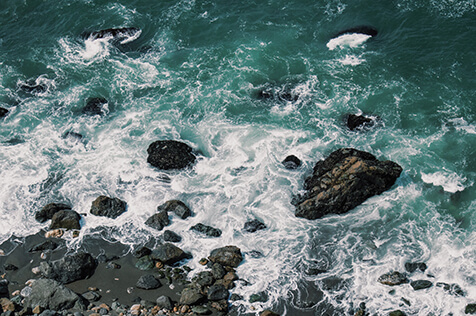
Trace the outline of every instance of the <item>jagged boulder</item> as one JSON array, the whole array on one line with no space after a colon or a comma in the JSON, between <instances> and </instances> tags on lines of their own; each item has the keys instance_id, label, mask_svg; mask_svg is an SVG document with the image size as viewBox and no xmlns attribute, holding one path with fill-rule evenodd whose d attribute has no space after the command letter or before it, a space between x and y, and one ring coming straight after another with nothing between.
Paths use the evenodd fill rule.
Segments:
<instances>
[{"instance_id":1,"label":"jagged boulder","mask_svg":"<svg viewBox=\"0 0 476 316\"><path fill-rule=\"evenodd\" d=\"M107 217L112 218L116 218L126 211L127 206L126 202L121 200L117 198L112 198L102 195L92 202L90 213L94 215Z\"/></svg>"},{"instance_id":2,"label":"jagged boulder","mask_svg":"<svg viewBox=\"0 0 476 316\"><path fill-rule=\"evenodd\" d=\"M190 255L186 253L181 249L170 243L166 243L161 245L152 251L150 257L154 260L158 260L165 264L171 265L179 261L190 257Z\"/></svg>"},{"instance_id":3,"label":"jagged boulder","mask_svg":"<svg viewBox=\"0 0 476 316\"><path fill-rule=\"evenodd\" d=\"M190 209L186 204L179 200L170 200L157 207L157 212L165 211L174 213L179 217L182 219L185 219L192 215L192 213Z\"/></svg>"},{"instance_id":4,"label":"jagged boulder","mask_svg":"<svg viewBox=\"0 0 476 316\"><path fill-rule=\"evenodd\" d=\"M314 168L312 176L306 179L305 184L306 194L297 201L296 216L308 219L316 219L329 214L341 214L345 213L359 205L372 196L380 194L392 187L402 171L402 168L394 162L390 161L379 161L372 154L351 148L344 148L335 151L329 155L326 159L317 163Z\"/></svg>"},{"instance_id":5,"label":"jagged boulder","mask_svg":"<svg viewBox=\"0 0 476 316\"><path fill-rule=\"evenodd\" d=\"M86 309L87 303L84 298L67 288L57 281L49 279L37 279L32 285L31 289L31 294L26 298L25 305L33 309L38 306L43 309L49 309L51 310L60 311L73 308L73 309L84 310Z\"/></svg>"},{"instance_id":6,"label":"jagged boulder","mask_svg":"<svg viewBox=\"0 0 476 316\"><path fill-rule=\"evenodd\" d=\"M243 257L239 248L235 246L226 246L221 248L215 249L211 252L210 256L208 257L211 262L220 264L223 266L237 267L243 259Z\"/></svg>"},{"instance_id":7,"label":"jagged boulder","mask_svg":"<svg viewBox=\"0 0 476 316\"><path fill-rule=\"evenodd\" d=\"M169 225L170 223L167 211L162 211L160 212L155 214L150 217L146 220L145 224L150 227L158 230L162 230L164 227Z\"/></svg>"},{"instance_id":8,"label":"jagged boulder","mask_svg":"<svg viewBox=\"0 0 476 316\"><path fill-rule=\"evenodd\" d=\"M35 218L38 222L43 223L53 218L54 215L58 212L62 210L71 210L71 206L61 203L50 203L46 205L43 208L35 214Z\"/></svg>"},{"instance_id":9,"label":"jagged boulder","mask_svg":"<svg viewBox=\"0 0 476 316\"><path fill-rule=\"evenodd\" d=\"M57 212L53 215L50 227L50 230L61 228L68 229L79 229L81 228L80 223L81 217L77 212L70 210L62 210Z\"/></svg>"},{"instance_id":10,"label":"jagged boulder","mask_svg":"<svg viewBox=\"0 0 476 316\"><path fill-rule=\"evenodd\" d=\"M85 279L93 275L97 266L97 261L88 253L80 252L74 254L68 255L58 260L50 262L41 262L39 268L41 273L45 278L52 279L64 284L70 283L78 280Z\"/></svg>"}]
</instances>

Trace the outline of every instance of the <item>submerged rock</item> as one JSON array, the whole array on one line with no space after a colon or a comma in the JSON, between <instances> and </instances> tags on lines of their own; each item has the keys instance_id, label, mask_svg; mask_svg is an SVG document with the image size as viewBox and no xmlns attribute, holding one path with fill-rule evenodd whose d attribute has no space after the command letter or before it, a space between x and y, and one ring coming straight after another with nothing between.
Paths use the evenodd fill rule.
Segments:
<instances>
[{"instance_id":1,"label":"submerged rock","mask_svg":"<svg viewBox=\"0 0 476 316\"><path fill-rule=\"evenodd\" d=\"M179 200L170 200L161 205L157 207L157 212L163 211L172 212L174 213L182 219L186 219L192 215L190 208L181 201Z\"/></svg>"},{"instance_id":2,"label":"submerged rock","mask_svg":"<svg viewBox=\"0 0 476 316\"><path fill-rule=\"evenodd\" d=\"M463 289L457 284L453 283L454 284L449 284L441 282L439 282L435 284L437 285L435 286L440 287L442 288L451 295L460 296L464 296L466 295Z\"/></svg>"},{"instance_id":3,"label":"submerged rock","mask_svg":"<svg viewBox=\"0 0 476 316\"><path fill-rule=\"evenodd\" d=\"M134 27L126 27L122 28L111 28L98 31L91 32L87 32L83 33L83 37L95 39L110 38L117 41L121 41L123 43L136 38L140 35L141 29Z\"/></svg>"},{"instance_id":4,"label":"submerged rock","mask_svg":"<svg viewBox=\"0 0 476 316\"><path fill-rule=\"evenodd\" d=\"M27 80L23 83L19 83L18 85L18 89L24 92L32 94L40 94L46 92L48 89L47 85L43 82L40 82L42 77L41 75L38 79L35 79L31 78Z\"/></svg>"},{"instance_id":5,"label":"submerged rock","mask_svg":"<svg viewBox=\"0 0 476 316\"><path fill-rule=\"evenodd\" d=\"M282 162L286 169L291 169L289 170L296 169L302 164L300 159L293 155L290 155L286 157Z\"/></svg>"},{"instance_id":6,"label":"submerged rock","mask_svg":"<svg viewBox=\"0 0 476 316\"><path fill-rule=\"evenodd\" d=\"M279 314L272 312L274 311L267 310L263 310L265 311L261 312L260 316L280 316Z\"/></svg>"},{"instance_id":7,"label":"submerged rock","mask_svg":"<svg viewBox=\"0 0 476 316\"><path fill-rule=\"evenodd\" d=\"M371 120L373 119L360 115L351 114L347 116L347 127L352 131L366 127L371 125L373 121Z\"/></svg>"},{"instance_id":8,"label":"submerged rock","mask_svg":"<svg viewBox=\"0 0 476 316\"><path fill-rule=\"evenodd\" d=\"M329 155L326 159L317 163L314 168L312 176L306 179L305 183L306 195L297 203L296 216L308 219L316 219L329 214L343 214L364 202L368 198L381 193L391 188L402 171L402 168L397 164L391 161L379 161L372 154L354 149L350 148L344 148L335 151Z\"/></svg>"},{"instance_id":9,"label":"submerged rock","mask_svg":"<svg viewBox=\"0 0 476 316\"><path fill-rule=\"evenodd\" d=\"M355 34L355 33L359 34L363 34L368 35L373 37L377 35L378 34L378 30L372 26L362 25L361 26L353 27L339 32L335 37L346 34Z\"/></svg>"},{"instance_id":10,"label":"submerged rock","mask_svg":"<svg viewBox=\"0 0 476 316\"><path fill-rule=\"evenodd\" d=\"M389 316L406 316L406 314L400 310L396 310L391 312L390 311Z\"/></svg>"},{"instance_id":11,"label":"submerged rock","mask_svg":"<svg viewBox=\"0 0 476 316\"><path fill-rule=\"evenodd\" d=\"M56 242L52 240L47 240L43 242L32 247L28 250L28 252L32 252L49 251L47 250L51 251L54 250L59 247L59 244Z\"/></svg>"},{"instance_id":12,"label":"submerged rock","mask_svg":"<svg viewBox=\"0 0 476 316\"><path fill-rule=\"evenodd\" d=\"M192 152L192 148L186 144L182 142L171 140L159 140L151 143L147 150L148 154L147 162L153 166L164 170L183 169L191 165L195 162L196 158Z\"/></svg>"},{"instance_id":13,"label":"submerged rock","mask_svg":"<svg viewBox=\"0 0 476 316\"><path fill-rule=\"evenodd\" d=\"M236 268L240 264L243 259L243 257L239 248L235 246L227 246L220 248L213 250L208 258L214 263L218 263L224 266L228 266Z\"/></svg>"},{"instance_id":14,"label":"submerged rock","mask_svg":"<svg viewBox=\"0 0 476 316\"><path fill-rule=\"evenodd\" d=\"M32 285L32 290L30 295L26 299L25 305L33 309L38 306L43 309L49 309L57 311L60 311L72 308L80 310L86 310L86 302L83 298L71 290L54 280L48 279L38 279Z\"/></svg>"},{"instance_id":15,"label":"submerged rock","mask_svg":"<svg viewBox=\"0 0 476 316\"><path fill-rule=\"evenodd\" d=\"M148 248L144 246L137 249L133 252L134 257L139 258L150 255L151 254L151 250Z\"/></svg>"},{"instance_id":16,"label":"submerged rock","mask_svg":"<svg viewBox=\"0 0 476 316\"><path fill-rule=\"evenodd\" d=\"M425 280L415 280L417 281L412 281L410 284L414 290L419 290L429 288L433 286L433 284L431 281Z\"/></svg>"},{"instance_id":17,"label":"submerged rock","mask_svg":"<svg viewBox=\"0 0 476 316\"><path fill-rule=\"evenodd\" d=\"M172 265L175 263L184 259L190 258L190 256L181 249L170 243L166 243L161 245L152 251L151 258L155 260L158 260L165 264Z\"/></svg>"},{"instance_id":18,"label":"submerged rock","mask_svg":"<svg viewBox=\"0 0 476 316\"><path fill-rule=\"evenodd\" d=\"M86 106L82 109L82 113L88 115L102 115L107 113L107 109L105 107L108 103L107 99L100 97L94 97L96 98L91 98L87 100Z\"/></svg>"},{"instance_id":19,"label":"submerged rock","mask_svg":"<svg viewBox=\"0 0 476 316\"><path fill-rule=\"evenodd\" d=\"M35 218L38 222L43 223L53 218L54 214L60 211L65 210L71 210L71 206L61 203L50 203L46 205L43 208L35 214Z\"/></svg>"},{"instance_id":20,"label":"submerged rock","mask_svg":"<svg viewBox=\"0 0 476 316\"><path fill-rule=\"evenodd\" d=\"M411 273L415 272L417 270L421 270L419 271L423 272L427 269L427 265L425 263L421 262L406 262L405 265L405 270Z\"/></svg>"},{"instance_id":21,"label":"submerged rock","mask_svg":"<svg viewBox=\"0 0 476 316\"><path fill-rule=\"evenodd\" d=\"M155 214L150 217L146 220L145 224L150 227L156 229L160 231L161 230L166 226L168 226L170 223L167 211L162 211L160 212Z\"/></svg>"},{"instance_id":22,"label":"submerged rock","mask_svg":"<svg viewBox=\"0 0 476 316\"><path fill-rule=\"evenodd\" d=\"M180 242L182 239L182 237L174 232L169 230L165 230L163 235L164 241L173 242Z\"/></svg>"},{"instance_id":23,"label":"submerged rock","mask_svg":"<svg viewBox=\"0 0 476 316\"><path fill-rule=\"evenodd\" d=\"M40 273L46 278L55 280L61 283L65 284L90 277L94 274L97 264L96 260L88 253L79 252L74 254L68 255L60 259L50 263L44 262L40 262Z\"/></svg>"},{"instance_id":24,"label":"submerged rock","mask_svg":"<svg viewBox=\"0 0 476 316\"><path fill-rule=\"evenodd\" d=\"M377 281L383 284L393 286L408 283L409 281L406 276L397 271L393 271L382 275L379 277Z\"/></svg>"},{"instance_id":25,"label":"submerged rock","mask_svg":"<svg viewBox=\"0 0 476 316\"><path fill-rule=\"evenodd\" d=\"M112 198L105 196L100 196L92 202L90 213L94 215L107 217L115 219L126 211L127 203L117 198Z\"/></svg>"},{"instance_id":26,"label":"submerged rock","mask_svg":"<svg viewBox=\"0 0 476 316\"><path fill-rule=\"evenodd\" d=\"M190 228L190 230L193 230L206 235L210 237L220 237L222 233L222 232L220 229L214 228L210 226L205 225L201 223L198 223Z\"/></svg>"},{"instance_id":27,"label":"submerged rock","mask_svg":"<svg viewBox=\"0 0 476 316\"><path fill-rule=\"evenodd\" d=\"M8 116L6 115L10 112L8 110L2 107L0 107L0 118L2 118L6 116Z\"/></svg>"},{"instance_id":28,"label":"submerged rock","mask_svg":"<svg viewBox=\"0 0 476 316\"><path fill-rule=\"evenodd\" d=\"M256 219L246 222L243 229L247 232L248 232L252 233L257 231L260 230L266 229L266 225L262 222Z\"/></svg>"},{"instance_id":29,"label":"submerged rock","mask_svg":"<svg viewBox=\"0 0 476 316\"><path fill-rule=\"evenodd\" d=\"M79 230L81 228L80 223L81 217L77 212L70 210L63 210L56 212L52 218L51 224L50 226L50 230L55 229L61 228L68 229L77 229Z\"/></svg>"}]
</instances>

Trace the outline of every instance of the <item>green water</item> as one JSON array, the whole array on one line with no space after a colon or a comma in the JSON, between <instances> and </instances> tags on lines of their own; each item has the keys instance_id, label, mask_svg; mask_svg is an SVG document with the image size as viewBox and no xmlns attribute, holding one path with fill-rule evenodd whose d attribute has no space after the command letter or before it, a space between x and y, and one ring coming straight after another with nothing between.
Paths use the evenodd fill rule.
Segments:
<instances>
[{"instance_id":1,"label":"green water","mask_svg":"<svg viewBox=\"0 0 476 316\"><path fill-rule=\"evenodd\" d=\"M188 222L174 221L171 228L184 237L180 246L200 259L216 246L234 243L246 252L256 250L264 254L260 259L248 256L237 272L252 285L238 285L234 291L245 298L233 304L242 314L267 307L292 315L348 314L363 301L371 314L384 314L397 308L414 315L462 315L465 305L476 300L474 209L476 166L476 91L475 56L476 8L474 1L293 1L241 2L187 1L95 1L3 0L0 5L0 106L11 111L0 123L0 240L29 234L45 227L33 220L35 211L47 202L66 201L78 212L86 214L93 199L100 194L116 195L128 201L129 211L116 222L84 217L83 234L93 233L99 226L111 227L111 237L132 244L151 237L143 221L165 200L178 198L189 204L196 215ZM348 214L311 221L295 218L292 196L301 193L303 180L310 173L315 162L340 147L354 147L400 164L405 170L392 190L369 200ZM203 154L193 170L169 173L153 170L146 162L146 146L158 139L183 140ZM466 291L466 297L455 297L436 287L415 293L408 284L397 289L395 294L376 282L378 276L391 270L403 271L406 261L425 261L429 267L427 273L410 277L458 284ZM353 48L347 46L330 50L326 45L338 32L361 24L376 27L378 35ZM140 38L123 45L80 37L82 32L121 27L141 28ZM348 113L371 115L377 122L373 129L351 133L343 124ZM107 115L92 117L80 114L89 97L104 97L109 101ZM220 240L203 239L189 232L188 227L201 221L224 230ZM269 228L251 237L241 232L246 219L261 218ZM294 172L284 169L280 162L291 153L303 160L303 166ZM266 290L270 299L265 303L249 304L249 295ZM26 92L19 87L30 79L45 89L39 92ZM263 89L276 96L289 93L291 100L257 98ZM84 135L80 141L63 136L69 131ZM311 268L323 269L327 272L317 275L305 274ZM411 306L402 305L401 297L411 300ZM70 239L71 246L82 242Z\"/></svg>"}]
</instances>

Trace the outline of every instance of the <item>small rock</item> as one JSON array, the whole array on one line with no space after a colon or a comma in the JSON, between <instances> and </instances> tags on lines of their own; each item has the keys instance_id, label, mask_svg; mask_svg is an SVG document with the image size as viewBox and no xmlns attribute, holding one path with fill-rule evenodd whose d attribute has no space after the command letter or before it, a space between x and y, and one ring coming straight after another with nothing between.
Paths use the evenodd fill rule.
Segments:
<instances>
[{"instance_id":1,"label":"small rock","mask_svg":"<svg viewBox=\"0 0 476 316\"><path fill-rule=\"evenodd\" d=\"M163 295L159 297L158 297L156 301L157 305L161 308L167 309L168 310L172 310L173 308L173 304L171 300L168 296Z\"/></svg>"},{"instance_id":2,"label":"small rock","mask_svg":"<svg viewBox=\"0 0 476 316\"><path fill-rule=\"evenodd\" d=\"M18 270L18 267L12 264L7 263L3 265L4 269L7 271L14 271Z\"/></svg>"},{"instance_id":3,"label":"small rock","mask_svg":"<svg viewBox=\"0 0 476 316\"><path fill-rule=\"evenodd\" d=\"M0 298L0 305L2 306L3 312L11 311L13 312L15 311L15 307L14 303L10 300L6 298Z\"/></svg>"},{"instance_id":4,"label":"small rock","mask_svg":"<svg viewBox=\"0 0 476 316\"><path fill-rule=\"evenodd\" d=\"M225 247L214 249L211 253L208 259L212 262L216 262L221 264L223 266L237 267L243 259L241 252L239 248L235 246L225 246Z\"/></svg>"},{"instance_id":5,"label":"small rock","mask_svg":"<svg viewBox=\"0 0 476 316\"><path fill-rule=\"evenodd\" d=\"M476 304L474 303L470 303L472 304L468 304L465 308L465 314L476 314Z\"/></svg>"},{"instance_id":6,"label":"small rock","mask_svg":"<svg viewBox=\"0 0 476 316\"><path fill-rule=\"evenodd\" d=\"M225 299L228 299L229 293L227 289L222 285L213 285L209 287L207 295L208 300L213 301L217 301Z\"/></svg>"},{"instance_id":7,"label":"small rock","mask_svg":"<svg viewBox=\"0 0 476 316\"><path fill-rule=\"evenodd\" d=\"M193 280L195 283L202 287L212 285L215 280L212 273L208 271L203 271L197 274L197 275Z\"/></svg>"},{"instance_id":8,"label":"small rock","mask_svg":"<svg viewBox=\"0 0 476 316\"><path fill-rule=\"evenodd\" d=\"M0 118L4 118L9 112L8 110L2 107L0 107Z\"/></svg>"},{"instance_id":9,"label":"small rock","mask_svg":"<svg viewBox=\"0 0 476 316\"><path fill-rule=\"evenodd\" d=\"M29 286L24 287L20 292L20 295L24 298L28 297L30 296L32 292L32 288Z\"/></svg>"},{"instance_id":10,"label":"small rock","mask_svg":"<svg viewBox=\"0 0 476 316\"><path fill-rule=\"evenodd\" d=\"M106 108L106 104L107 106L108 102L105 98L99 97L95 97L97 98L91 98L87 100L87 102L86 106L82 109L82 113L88 115L101 115L105 114L108 110Z\"/></svg>"},{"instance_id":11,"label":"small rock","mask_svg":"<svg viewBox=\"0 0 476 316\"><path fill-rule=\"evenodd\" d=\"M171 265L177 262L190 257L190 255L186 254L183 250L170 243L166 243L153 250L150 257L154 260L159 260L165 264Z\"/></svg>"},{"instance_id":12,"label":"small rock","mask_svg":"<svg viewBox=\"0 0 476 316\"><path fill-rule=\"evenodd\" d=\"M133 315L139 315L142 308L143 307L139 304L135 304L133 305L132 305L130 309L130 313Z\"/></svg>"},{"instance_id":13,"label":"small rock","mask_svg":"<svg viewBox=\"0 0 476 316\"><path fill-rule=\"evenodd\" d=\"M162 211L160 212L155 214L150 217L146 220L145 224L150 227L158 230L162 230L164 227L169 225L170 223L167 211Z\"/></svg>"},{"instance_id":14,"label":"small rock","mask_svg":"<svg viewBox=\"0 0 476 316\"><path fill-rule=\"evenodd\" d=\"M45 237L48 238L61 238L63 236L64 232L62 229L54 229L56 230L52 230L45 233Z\"/></svg>"},{"instance_id":15,"label":"small rock","mask_svg":"<svg viewBox=\"0 0 476 316\"><path fill-rule=\"evenodd\" d=\"M209 260L205 258L201 258L199 262L199 264L205 266L203 265L207 265L209 261L207 261Z\"/></svg>"},{"instance_id":16,"label":"small rock","mask_svg":"<svg viewBox=\"0 0 476 316\"><path fill-rule=\"evenodd\" d=\"M361 129L367 126L370 126L373 121L370 118L360 115L349 114L347 118L347 127L352 131L356 130L357 129Z\"/></svg>"},{"instance_id":17,"label":"small rock","mask_svg":"<svg viewBox=\"0 0 476 316\"><path fill-rule=\"evenodd\" d=\"M301 165L301 163L300 159L293 155L288 155L282 162L282 163L286 169L291 169L289 170L296 169Z\"/></svg>"},{"instance_id":18,"label":"small rock","mask_svg":"<svg viewBox=\"0 0 476 316\"><path fill-rule=\"evenodd\" d=\"M427 280L415 280L417 281L412 281L410 284L414 290L419 290L428 288L432 286L433 284L433 283Z\"/></svg>"},{"instance_id":19,"label":"small rock","mask_svg":"<svg viewBox=\"0 0 476 316\"><path fill-rule=\"evenodd\" d=\"M190 307L187 305L183 305L180 309L180 313L185 314L189 311Z\"/></svg>"},{"instance_id":20,"label":"small rock","mask_svg":"<svg viewBox=\"0 0 476 316\"><path fill-rule=\"evenodd\" d=\"M158 269L160 269L164 267L164 265L161 261L157 261L155 264L155 267Z\"/></svg>"},{"instance_id":21,"label":"small rock","mask_svg":"<svg viewBox=\"0 0 476 316\"><path fill-rule=\"evenodd\" d=\"M390 311L389 316L405 316L407 315L400 310L396 310L391 312Z\"/></svg>"},{"instance_id":22,"label":"small rock","mask_svg":"<svg viewBox=\"0 0 476 316\"><path fill-rule=\"evenodd\" d=\"M107 217L115 219L126 211L127 203L117 198L112 198L105 196L100 196L92 202L90 213L94 215Z\"/></svg>"},{"instance_id":23,"label":"small rock","mask_svg":"<svg viewBox=\"0 0 476 316\"><path fill-rule=\"evenodd\" d=\"M192 305L197 303L203 299L205 295L201 294L200 289L194 288L190 288L190 287L182 290L181 296L180 299L180 304Z\"/></svg>"},{"instance_id":24,"label":"small rock","mask_svg":"<svg viewBox=\"0 0 476 316\"><path fill-rule=\"evenodd\" d=\"M61 203L51 203L46 205L43 208L35 214L35 219L40 222L43 223L53 218L54 214L62 210L71 210L71 206Z\"/></svg>"},{"instance_id":25,"label":"small rock","mask_svg":"<svg viewBox=\"0 0 476 316\"><path fill-rule=\"evenodd\" d=\"M159 206L158 205L157 212L158 212L164 211L176 213L175 214L182 219L186 219L192 215L192 213L190 209L186 204L179 200L169 200L163 204Z\"/></svg>"},{"instance_id":26,"label":"small rock","mask_svg":"<svg viewBox=\"0 0 476 316\"><path fill-rule=\"evenodd\" d=\"M226 272L222 265L218 263L214 263L212 266L211 272L214 278L218 280L218 279L222 279L226 274Z\"/></svg>"},{"instance_id":27,"label":"small rock","mask_svg":"<svg viewBox=\"0 0 476 316\"><path fill-rule=\"evenodd\" d=\"M181 236L172 231L168 230L165 230L163 235L164 241L171 242L179 242L182 240Z\"/></svg>"},{"instance_id":28,"label":"small rock","mask_svg":"<svg viewBox=\"0 0 476 316\"><path fill-rule=\"evenodd\" d=\"M9 294L8 287L9 282L7 280L3 279L1 280L0 281L0 298L7 297L8 297Z\"/></svg>"},{"instance_id":29,"label":"small rock","mask_svg":"<svg viewBox=\"0 0 476 316\"><path fill-rule=\"evenodd\" d=\"M158 279L157 279L152 275L145 275L140 277L136 284L136 287L142 289L148 290L152 289L156 289L160 287L162 285Z\"/></svg>"},{"instance_id":30,"label":"small rock","mask_svg":"<svg viewBox=\"0 0 476 316\"><path fill-rule=\"evenodd\" d=\"M266 292L259 292L261 293L253 294L251 295L249 301L250 303L261 302L266 302L268 299L268 294L267 296Z\"/></svg>"},{"instance_id":31,"label":"small rock","mask_svg":"<svg viewBox=\"0 0 476 316\"><path fill-rule=\"evenodd\" d=\"M81 216L76 212L71 210L60 210L53 215L50 227L50 230L61 228L68 229L79 229L81 228L80 223Z\"/></svg>"},{"instance_id":32,"label":"small rock","mask_svg":"<svg viewBox=\"0 0 476 316\"><path fill-rule=\"evenodd\" d=\"M409 262L405 263L405 270L411 273L415 272L417 269L423 272L427 269L427 265L425 263L421 262Z\"/></svg>"},{"instance_id":33,"label":"small rock","mask_svg":"<svg viewBox=\"0 0 476 316\"><path fill-rule=\"evenodd\" d=\"M152 251L148 248L146 247L142 247L134 251L133 255L135 256L133 257L139 258L150 255Z\"/></svg>"},{"instance_id":34,"label":"small rock","mask_svg":"<svg viewBox=\"0 0 476 316\"><path fill-rule=\"evenodd\" d=\"M261 312L260 316L278 316L280 315L269 310L264 310L266 311Z\"/></svg>"},{"instance_id":35,"label":"small rock","mask_svg":"<svg viewBox=\"0 0 476 316\"><path fill-rule=\"evenodd\" d=\"M41 273L40 267L33 267L31 271L32 271L33 274L37 275Z\"/></svg>"},{"instance_id":36,"label":"small rock","mask_svg":"<svg viewBox=\"0 0 476 316\"><path fill-rule=\"evenodd\" d=\"M12 294L12 296L16 296L20 295L21 291L19 290L15 290L17 291L12 292L11 296Z\"/></svg>"},{"instance_id":37,"label":"small rock","mask_svg":"<svg viewBox=\"0 0 476 316\"><path fill-rule=\"evenodd\" d=\"M190 228L190 230L193 230L206 235L210 237L220 237L222 233L222 231L218 229L214 228L210 226L205 225L201 223L198 223Z\"/></svg>"},{"instance_id":38,"label":"small rock","mask_svg":"<svg viewBox=\"0 0 476 316\"><path fill-rule=\"evenodd\" d=\"M236 301L241 300L244 298L241 295L233 293L230 297L231 302L232 301Z\"/></svg>"},{"instance_id":39,"label":"small rock","mask_svg":"<svg viewBox=\"0 0 476 316\"><path fill-rule=\"evenodd\" d=\"M465 292L464 291L458 284L449 284L441 282L436 283L437 288L438 287L441 287L447 292L452 295L459 296L465 296Z\"/></svg>"},{"instance_id":40,"label":"small rock","mask_svg":"<svg viewBox=\"0 0 476 316\"><path fill-rule=\"evenodd\" d=\"M152 259L148 255L143 257L142 257L136 262L135 267L140 270L145 271L150 270L154 268L154 263Z\"/></svg>"},{"instance_id":41,"label":"small rock","mask_svg":"<svg viewBox=\"0 0 476 316\"><path fill-rule=\"evenodd\" d=\"M258 231L256 230L261 230L266 229L266 225L262 222L256 219L255 219L245 223L244 228L245 231L248 232L252 233Z\"/></svg>"},{"instance_id":42,"label":"small rock","mask_svg":"<svg viewBox=\"0 0 476 316\"><path fill-rule=\"evenodd\" d=\"M209 315L213 312L207 308L203 306L196 306L192 307L192 312L198 315Z\"/></svg>"},{"instance_id":43,"label":"small rock","mask_svg":"<svg viewBox=\"0 0 476 316\"><path fill-rule=\"evenodd\" d=\"M219 301L215 301L211 302L210 306L214 309L220 312L226 313L228 309L228 302L225 300L221 300Z\"/></svg>"},{"instance_id":44,"label":"small rock","mask_svg":"<svg viewBox=\"0 0 476 316\"><path fill-rule=\"evenodd\" d=\"M43 242L32 247L27 251L29 252L50 251L52 251L58 248L59 244L53 240L47 240Z\"/></svg>"},{"instance_id":45,"label":"small rock","mask_svg":"<svg viewBox=\"0 0 476 316\"><path fill-rule=\"evenodd\" d=\"M398 272L394 271L382 275L379 277L377 281L383 284L393 286L402 284L407 283L409 282L407 278L402 274Z\"/></svg>"},{"instance_id":46,"label":"small rock","mask_svg":"<svg viewBox=\"0 0 476 316\"><path fill-rule=\"evenodd\" d=\"M113 262L110 262L106 265L106 269L120 269L121 267L122 266L118 264Z\"/></svg>"},{"instance_id":47,"label":"small rock","mask_svg":"<svg viewBox=\"0 0 476 316\"><path fill-rule=\"evenodd\" d=\"M82 296L86 299L91 302L95 302L100 300L102 296L98 293L95 291L88 291L82 294Z\"/></svg>"},{"instance_id":48,"label":"small rock","mask_svg":"<svg viewBox=\"0 0 476 316\"><path fill-rule=\"evenodd\" d=\"M34 307L32 311L35 314L39 314L43 312L44 310L45 309L40 306L38 305Z\"/></svg>"}]
</instances>

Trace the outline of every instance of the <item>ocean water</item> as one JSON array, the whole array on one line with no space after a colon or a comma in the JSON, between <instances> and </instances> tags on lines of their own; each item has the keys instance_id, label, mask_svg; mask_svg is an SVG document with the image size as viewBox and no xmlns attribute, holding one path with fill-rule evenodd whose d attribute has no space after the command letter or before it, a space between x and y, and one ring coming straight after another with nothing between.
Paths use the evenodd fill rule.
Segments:
<instances>
[{"instance_id":1,"label":"ocean water","mask_svg":"<svg viewBox=\"0 0 476 316\"><path fill-rule=\"evenodd\" d=\"M385 315L398 308L409 315L463 315L466 304L476 302L476 153L476 4L474 0L370 1L323 0L216 1L6 0L0 1L0 106L11 111L0 123L0 243L13 236L24 237L48 226L34 221L34 213L49 202L68 202L79 213L88 213L93 199L102 194L127 200L128 211L115 220L84 215L80 238L66 237L71 248L80 247L84 236L95 235L133 245L144 243L159 234L143 224L162 202L178 198L191 207L194 216L186 220L172 218L170 229L184 237L179 246L197 258L206 257L212 249L231 244L241 248L246 258L237 271L242 280L232 292L244 297L233 304L241 314L253 314L267 307L287 315L351 315L362 301L371 315ZM345 215L335 215L312 221L294 217L293 196L303 192L303 182L316 162L340 147L353 147L399 163L404 171L391 190L370 199ZM190 170L166 172L155 169L146 163L148 144L159 139L182 140L201 153L198 163ZM410 278L459 284L466 296L454 296L437 286L416 292L408 284L392 288L376 282L379 275L394 270L404 272L404 263L424 262L429 266L425 273L413 273ZM121 27L138 27L141 36L121 44L108 39L84 38L81 33ZM377 125L365 131L351 132L344 125L345 116L350 113L373 116ZM104 116L86 116L80 112L90 97L105 97L108 101ZM200 222L223 230L221 238L205 238L189 230L190 226ZM375 38L357 34L334 38L340 31L366 24L380 31ZM256 218L262 220L268 229L251 234L242 232L245 221ZM304 162L297 170L286 170L280 161L292 153ZM287 94L292 98L258 99L261 89L274 95ZM267 302L249 303L250 294L266 292ZM29 93L20 87L26 83L43 87ZM200 272L197 259L188 264ZM71 132L82 134L82 140L71 136Z\"/></svg>"}]
</instances>

